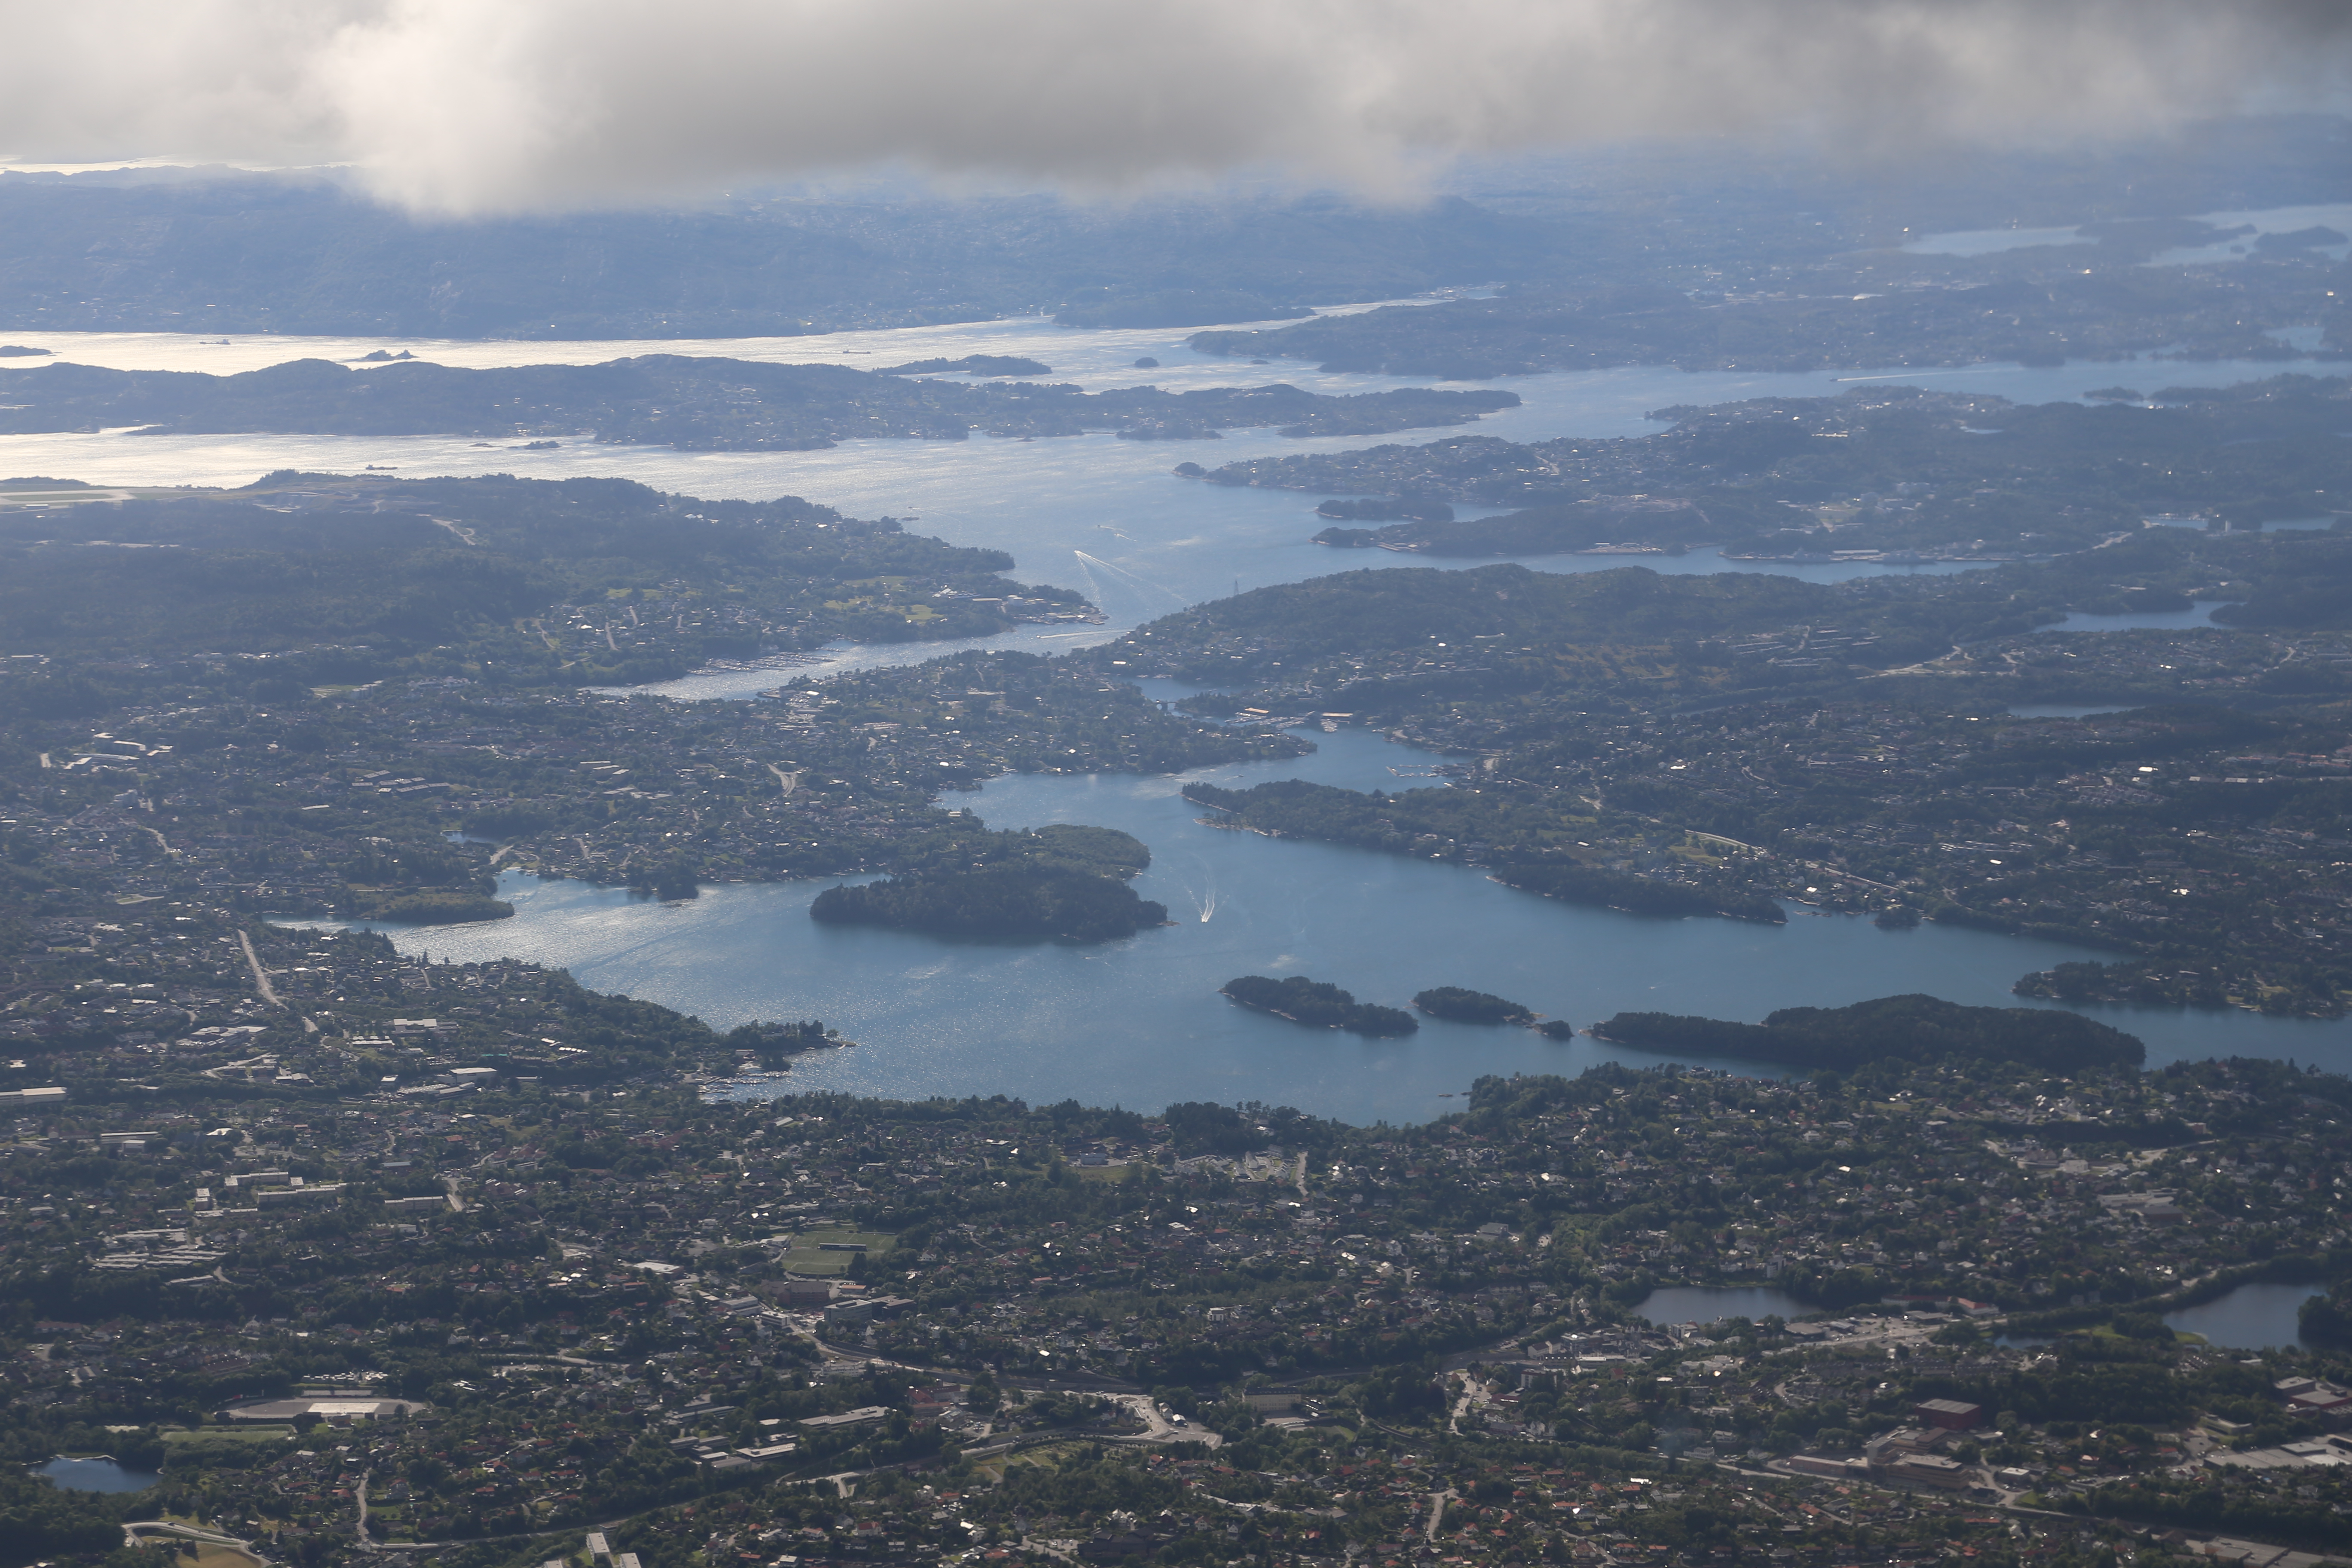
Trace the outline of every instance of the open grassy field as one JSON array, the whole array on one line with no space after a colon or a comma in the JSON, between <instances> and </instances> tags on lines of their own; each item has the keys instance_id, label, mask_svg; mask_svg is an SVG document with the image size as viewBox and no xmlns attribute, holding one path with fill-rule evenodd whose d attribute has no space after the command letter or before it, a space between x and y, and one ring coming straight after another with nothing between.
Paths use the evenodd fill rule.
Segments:
<instances>
[{"instance_id":1,"label":"open grassy field","mask_svg":"<svg viewBox=\"0 0 2352 1568\"><path fill-rule=\"evenodd\" d=\"M201 1428L165 1428L161 1434L169 1453L175 1457L209 1448L278 1445L295 1435L290 1424L255 1424L232 1426L208 1426Z\"/></svg>"},{"instance_id":2,"label":"open grassy field","mask_svg":"<svg viewBox=\"0 0 2352 1568\"><path fill-rule=\"evenodd\" d=\"M262 1568L261 1560L241 1550L207 1541L195 1541L195 1557L180 1556L173 1560L177 1563L200 1568ZM142 1540L159 1542L175 1540L175 1533L170 1530L151 1528L138 1532ZM171 1523L187 1525L193 1529L207 1528L177 1516L164 1515Z\"/></svg>"},{"instance_id":3,"label":"open grassy field","mask_svg":"<svg viewBox=\"0 0 2352 1568\"><path fill-rule=\"evenodd\" d=\"M896 1240L891 1235L825 1227L796 1236L782 1261L789 1272L807 1276L827 1276L845 1274L858 1252L826 1250L823 1244L865 1244L868 1267L891 1254Z\"/></svg>"}]
</instances>

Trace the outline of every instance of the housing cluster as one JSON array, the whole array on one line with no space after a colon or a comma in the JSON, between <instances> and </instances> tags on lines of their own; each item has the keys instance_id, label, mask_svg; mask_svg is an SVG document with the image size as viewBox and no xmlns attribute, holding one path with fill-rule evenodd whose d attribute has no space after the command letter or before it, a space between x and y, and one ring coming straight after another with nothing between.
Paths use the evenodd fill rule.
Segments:
<instances>
[{"instance_id":1,"label":"housing cluster","mask_svg":"<svg viewBox=\"0 0 2352 1568\"><path fill-rule=\"evenodd\" d=\"M1964 1542L1992 1562L2159 1560L2242 1537L2315 1552L2352 1545L2337 1429L2352 1408L2351 1304L2315 1295L2297 1349L2239 1351L2179 1330L2167 1316L2249 1286L2333 1279L2351 1244L2343 1207L2352 1092L2340 1079L2260 1062L2049 1073L2004 1062L1891 1063L1783 1081L1667 1067L1479 1081L1462 1109L1423 1127L1356 1129L1262 1105L1177 1104L1158 1116L999 1099L904 1103L799 1093L752 1028L728 1037L520 964L407 964L368 935L274 931L217 914L106 931L51 957L89 978L179 970L184 994L249 984L261 1031L220 1049L146 1049L101 1010L11 1068L0 1189L11 1313L3 1331L11 1455L100 1451L163 1471L141 1528L220 1535L273 1561L327 1564L384 1549L460 1567L636 1555L641 1564L1055 1560L1715 1563L1755 1552L1832 1566ZM43 1496L59 1555L121 1534L121 1503L72 1492ZM1675 1291L1760 1295L1677 1311ZM272 1070L222 1071L270 1046Z\"/></svg>"},{"instance_id":2,"label":"housing cluster","mask_svg":"<svg viewBox=\"0 0 2352 1568\"><path fill-rule=\"evenodd\" d=\"M1028 656L968 654L916 668L790 683L767 702L685 704L576 692L516 692L460 677L427 677L278 701L211 686L183 689L176 702L28 726L0 823L26 881L66 919L181 900L244 910L430 921L498 918L494 875L517 868L689 894L695 883L894 869L986 858L995 839L971 810L937 805L938 795L1006 771L1163 770L1304 751L1292 737L1226 730L1165 710L1124 681Z\"/></svg>"}]
</instances>

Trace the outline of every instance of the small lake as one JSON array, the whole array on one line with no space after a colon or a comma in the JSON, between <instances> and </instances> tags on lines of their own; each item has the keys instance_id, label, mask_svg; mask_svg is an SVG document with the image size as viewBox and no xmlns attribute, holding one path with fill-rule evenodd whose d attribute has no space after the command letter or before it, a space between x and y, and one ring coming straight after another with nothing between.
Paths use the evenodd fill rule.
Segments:
<instances>
[{"instance_id":1,"label":"small lake","mask_svg":"<svg viewBox=\"0 0 2352 1568\"><path fill-rule=\"evenodd\" d=\"M162 1482L161 1474L124 1467L110 1458L77 1458L59 1457L31 1468L31 1474L47 1478L61 1489L102 1493L131 1493L143 1491Z\"/></svg>"},{"instance_id":2,"label":"small lake","mask_svg":"<svg viewBox=\"0 0 2352 1568\"><path fill-rule=\"evenodd\" d=\"M2102 614L2070 612L2061 623L2042 629L2048 632L2106 632L2137 630L2218 629L2211 616L2226 601L2193 601L2189 608L2146 613Z\"/></svg>"},{"instance_id":3,"label":"small lake","mask_svg":"<svg viewBox=\"0 0 2352 1568\"><path fill-rule=\"evenodd\" d=\"M1795 1321L1819 1310L1784 1291L1766 1287L1696 1287L1679 1286L1656 1289L1633 1310L1636 1315L1657 1326L1711 1322L1727 1317L1743 1317L1756 1321L1773 1315Z\"/></svg>"},{"instance_id":4,"label":"small lake","mask_svg":"<svg viewBox=\"0 0 2352 1568\"><path fill-rule=\"evenodd\" d=\"M2252 1283L2240 1286L2217 1300L2167 1314L2163 1320L2172 1329L2200 1334L2212 1344L2227 1349L2253 1350L2293 1347L2300 1343L2298 1310L2303 1301L2326 1292L2319 1286Z\"/></svg>"}]
</instances>

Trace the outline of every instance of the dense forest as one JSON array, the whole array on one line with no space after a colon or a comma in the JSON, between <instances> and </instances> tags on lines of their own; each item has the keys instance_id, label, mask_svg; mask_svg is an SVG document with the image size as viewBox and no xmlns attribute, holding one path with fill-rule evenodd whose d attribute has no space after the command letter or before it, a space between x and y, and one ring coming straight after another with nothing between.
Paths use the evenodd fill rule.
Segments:
<instances>
[{"instance_id":1,"label":"dense forest","mask_svg":"<svg viewBox=\"0 0 2352 1568\"><path fill-rule=\"evenodd\" d=\"M2011 361L2030 364L2122 359L2159 347L2194 358L2294 359L2299 352L2266 331L2319 316L2331 321L2330 348L2352 346L2330 289L2339 274L2310 247L2279 247L2231 268L2229 274L2137 266L2160 249L2211 244L2232 235L2193 218L2095 225L2098 244L2010 258L2007 276L1965 287L1892 288L1849 295L1739 294L1626 280L1569 288L1527 284L1491 297L1330 316L1277 328L1197 331L1189 343L1205 353L1315 361L1324 370L1475 379L1629 364L1673 364L1685 370L1804 371L1826 365L1879 369Z\"/></svg>"},{"instance_id":2,"label":"dense forest","mask_svg":"<svg viewBox=\"0 0 2352 1568\"><path fill-rule=\"evenodd\" d=\"M1785 923L1787 916L1770 898L1740 889L1676 882L1566 860L1499 864L1493 874L1496 882L1570 903L1657 918L1719 917L1773 924Z\"/></svg>"},{"instance_id":3,"label":"dense forest","mask_svg":"<svg viewBox=\"0 0 2352 1568\"><path fill-rule=\"evenodd\" d=\"M793 497L760 503L668 496L625 479L524 480L506 477L406 480L279 473L227 494L77 500L73 486L46 492L57 504L0 509L0 636L11 648L41 648L60 664L93 658L275 656L252 674L307 686L368 681L392 673L474 673L511 685L577 685L665 678L711 657L743 657L836 640L901 641L987 634L1023 619L1086 613L1076 594L1006 582L1011 557L908 533L894 520L861 521Z\"/></svg>"},{"instance_id":4,"label":"dense forest","mask_svg":"<svg viewBox=\"0 0 2352 1568\"><path fill-rule=\"evenodd\" d=\"M1593 1037L1633 1047L1696 1056L1764 1061L1808 1068L1850 1071L1872 1061L1897 1058L1918 1063L2000 1061L2039 1067L2059 1074L2097 1068L2138 1067L2145 1058L2145 1045L2137 1037L2081 1015L2050 1009L1967 1006L1920 994L1874 999L1839 1008L1801 1007L1779 1010L1757 1025L1650 1012L1621 1013L1592 1028Z\"/></svg>"},{"instance_id":5,"label":"dense forest","mask_svg":"<svg viewBox=\"0 0 2352 1568\"><path fill-rule=\"evenodd\" d=\"M2278 632L2352 630L2352 535L2328 531L2210 533L2189 529L2144 528L2107 549L1945 576L1871 576L1832 584L1769 574L1660 574L1639 566L1559 574L1503 563L1465 570L1394 569L1332 574L1178 611L1087 657L1104 665L1114 658L1226 688L1275 673L1290 685L1313 679L1328 708L1387 712L1478 692L1539 704L1565 695L1580 710L1598 685L1646 707L1665 689L1695 694L1828 684L1954 654L1956 647L2044 631L2074 613L2099 616L2189 610L2193 600L2217 601L2214 625ZM2307 693L2336 689L2316 660L2302 670Z\"/></svg>"},{"instance_id":6,"label":"dense forest","mask_svg":"<svg viewBox=\"0 0 2352 1568\"><path fill-rule=\"evenodd\" d=\"M1673 882L1577 860L1575 832L1591 821L1558 815L1553 803L1536 804L1511 795L1472 789L1431 788L1389 795L1292 780L1270 782L1240 792L1196 782L1184 785L1183 798L1224 814L1212 824L1268 834L1489 866L1496 881L1571 903L1660 917L1716 916L1780 924L1787 918L1773 900L1717 881Z\"/></svg>"},{"instance_id":7,"label":"dense forest","mask_svg":"<svg viewBox=\"0 0 2352 1568\"><path fill-rule=\"evenodd\" d=\"M2340 437L2352 405L2352 380L2291 374L2218 390L2172 387L2102 404L2016 405L1998 397L1875 384L1831 398L1771 398L1654 412L1673 426L1652 436L1520 442L1465 436L1421 445L1261 458L1202 472L1209 483L1344 493L1353 498L1322 509L1344 521L1384 514L1399 520L1378 528L1331 528L1316 536L1323 543L1467 556L1588 551L1608 544L1670 549L1713 543L1731 553L1775 557L1868 552L1982 559L2079 552L2136 532L2158 515L2241 529L2342 513L2352 489L2352 455ZM1517 509L1502 515L1455 521L1427 510L1446 498Z\"/></svg>"},{"instance_id":8,"label":"dense forest","mask_svg":"<svg viewBox=\"0 0 2352 1568\"><path fill-rule=\"evenodd\" d=\"M1041 362L1022 356L994 355L977 353L955 358L938 357L875 369L874 374L890 375L965 374L992 378L1032 378L1052 375L1052 368Z\"/></svg>"}]
</instances>

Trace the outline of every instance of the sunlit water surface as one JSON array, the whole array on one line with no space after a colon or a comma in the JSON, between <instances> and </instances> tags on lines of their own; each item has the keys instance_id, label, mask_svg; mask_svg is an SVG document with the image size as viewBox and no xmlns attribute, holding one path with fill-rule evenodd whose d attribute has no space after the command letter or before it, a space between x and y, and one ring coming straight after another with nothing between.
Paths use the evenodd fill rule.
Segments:
<instances>
[{"instance_id":1,"label":"sunlit water surface","mask_svg":"<svg viewBox=\"0 0 2352 1568\"><path fill-rule=\"evenodd\" d=\"M953 801L1002 829L1076 821L1128 830L1153 848L1138 891L1168 906L1173 924L1101 946L1000 946L814 923L806 910L824 882L713 887L691 902L653 903L618 890L509 874L501 882L517 917L478 926L387 930L400 950L453 963L511 956L569 968L583 984L693 1012L721 1029L750 1019L820 1017L864 1044L804 1058L787 1077L730 1090L752 1095L818 1088L896 1096L1004 1094L1154 1109L1176 1100L1263 1100L1356 1121L1417 1121L1445 1111L1479 1075L1575 1071L1600 1060L1665 1060L1580 1037L1558 1044L1528 1030L1424 1021L1414 1037L1381 1041L1300 1026L1226 1003L1217 991L1234 975L1306 973L1384 1005L1407 1005L1415 990L1448 984L1488 991L1581 1026L1631 1009L1755 1020L1783 1005L1828 1005L1917 990L1977 1005L2017 1005L2009 987L2022 972L2097 954L2055 943L1931 924L1903 932L1795 905L1785 927L1718 920L1654 921L1570 906L1501 887L1475 869L1213 828L1178 794L1182 779L1117 775L1006 775ZM2275 1056L2352 1067L2341 1024L2166 1010L2091 1010L2148 1041L2151 1062L2218 1055ZM1341 731L1304 759L1229 766L1191 774L1233 787L1299 776L1359 789L1414 787L1430 759L1362 731Z\"/></svg>"}]
</instances>

